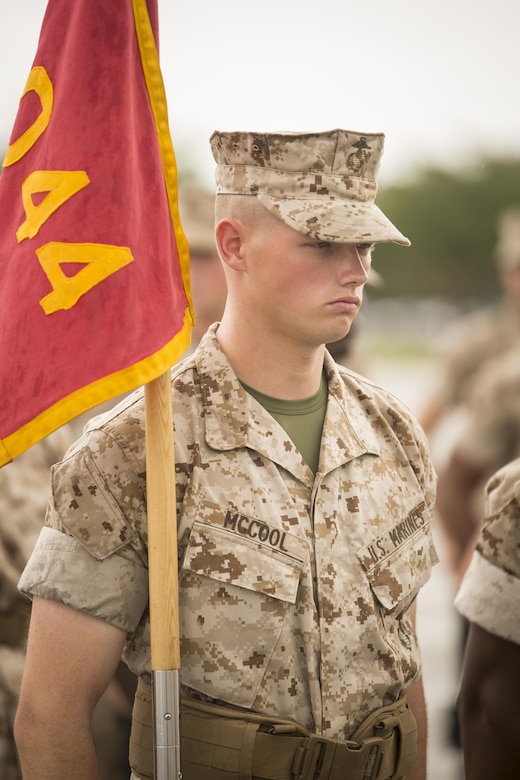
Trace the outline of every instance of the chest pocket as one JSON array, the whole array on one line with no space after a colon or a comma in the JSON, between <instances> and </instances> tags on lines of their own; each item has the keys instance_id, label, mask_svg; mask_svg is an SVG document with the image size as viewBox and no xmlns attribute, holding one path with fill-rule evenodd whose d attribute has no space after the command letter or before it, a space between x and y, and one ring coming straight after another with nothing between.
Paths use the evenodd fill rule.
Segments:
<instances>
[{"instance_id":1,"label":"chest pocket","mask_svg":"<svg viewBox=\"0 0 520 780\"><path fill-rule=\"evenodd\" d=\"M210 697L246 707L251 707L272 655L276 648L285 621L290 619L291 608L295 605L305 554L305 546L301 540L276 529L270 535L268 526L260 523L266 543L211 524L195 521L188 540L180 575L182 683ZM272 546L272 540L277 540L277 547Z\"/></svg>"},{"instance_id":2,"label":"chest pocket","mask_svg":"<svg viewBox=\"0 0 520 780\"><path fill-rule=\"evenodd\" d=\"M386 530L358 553L358 557L367 575L372 591L384 612L398 618L411 603L420 589L429 579L433 565L439 561L432 537L430 519L425 513L425 506L421 504L403 520Z\"/></svg>"}]
</instances>

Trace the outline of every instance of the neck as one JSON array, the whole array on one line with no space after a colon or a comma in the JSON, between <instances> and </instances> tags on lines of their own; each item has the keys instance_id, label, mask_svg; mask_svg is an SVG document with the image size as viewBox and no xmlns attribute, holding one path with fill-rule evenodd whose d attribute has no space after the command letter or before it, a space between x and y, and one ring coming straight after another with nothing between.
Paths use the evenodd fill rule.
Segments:
<instances>
[{"instance_id":1,"label":"neck","mask_svg":"<svg viewBox=\"0 0 520 780\"><path fill-rule=\"evenodd\" d=\"M282 338L278 335L260 340L252 329L230 325L224 316L217 332L217 337L238 378L252 388L271 397L287 400L296 400L313 396L319 389L323 370L324 346L308 346L293 343Z\"/></svg>"}]
</instances>

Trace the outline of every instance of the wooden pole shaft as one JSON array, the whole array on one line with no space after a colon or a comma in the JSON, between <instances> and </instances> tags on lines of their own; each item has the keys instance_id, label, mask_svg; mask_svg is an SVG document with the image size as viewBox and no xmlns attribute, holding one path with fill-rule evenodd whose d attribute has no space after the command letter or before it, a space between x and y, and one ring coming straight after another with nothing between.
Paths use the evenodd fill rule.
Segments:
<instances>
[{"instance_id":1,"label":"wooden pole shaft","mask_svg":"<svg viewBox=\"0 0 520 780\"><path fill-rule=\"evenodd\" d=\"M152 670L180 670L180 656L177 533L173 417L170 373L168 372L145 385L146 454L148 535L151 654Z\"/></svg>"}]
</instances>

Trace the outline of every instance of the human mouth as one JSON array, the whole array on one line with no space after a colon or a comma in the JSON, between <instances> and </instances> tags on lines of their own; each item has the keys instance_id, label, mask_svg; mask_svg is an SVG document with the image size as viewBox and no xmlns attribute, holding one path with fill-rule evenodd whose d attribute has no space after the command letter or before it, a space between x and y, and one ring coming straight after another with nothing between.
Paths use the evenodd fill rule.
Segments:
<instances>
[{"instance_id":1,"label":"human mouth","mask_svg":"<svg viewBox=\"0 0 520 780\"><path fill-rule=\"evenodd\" d=\"M342 312L356 312L359 308L361 304L361 299L357 296L348 296L337 299L330 302L330 307L337 311Z\"/></svg>"}]
</instances>

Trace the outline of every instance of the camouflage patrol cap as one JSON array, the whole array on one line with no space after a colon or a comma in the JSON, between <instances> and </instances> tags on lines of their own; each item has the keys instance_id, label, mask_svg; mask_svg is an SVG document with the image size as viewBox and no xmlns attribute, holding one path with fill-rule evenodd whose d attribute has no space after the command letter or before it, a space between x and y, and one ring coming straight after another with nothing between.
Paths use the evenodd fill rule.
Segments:
<instances>
[{"instance_id":1,"label":"camouflage patrol cap","mask_svg":"<svg viewBox=\"0 0 520 780\"><path fill-rule=\"evenodd\" d=\"M498 240L495 250L495 255L500 266L505 269L520 266L520 206L514 206L509 208L500 215L498 226Z\"/></svg>"},{"instance_id":2,"label":"camouflage patrol cap","mask_svg":"<svg viewBox=\"0 0 520 780\"><path fill-rule=\"evenodd\" d=\"M377 187L375 178L383 151L384 135L380 133L372 134L336 129L331 131L303 133L214 132L209 140L216 165L217 194L233 194L254 195L275 216L294 229L319 240L338 242L393 242L409 246L410 242L388 219L374 203Z\"/></svg>"},{"instance_id":3,"label":"camouflage patrol cap","mask_svg":"<svg viewBox=\"0 0 520 780\"><path fill-rule=\"evenodd\" d=\"M214 231L215 215L215 194L208 189L193 185L185 185L179 188L179 209L182 226L192 254L208 255L217 253Z\"/></svg>"}]
</instances>

